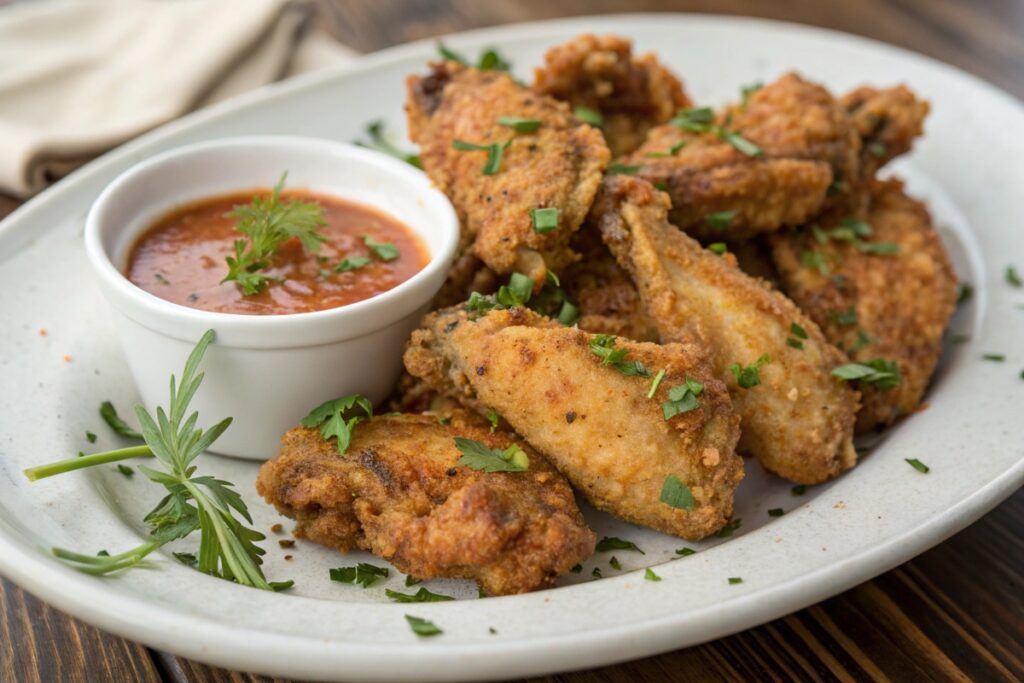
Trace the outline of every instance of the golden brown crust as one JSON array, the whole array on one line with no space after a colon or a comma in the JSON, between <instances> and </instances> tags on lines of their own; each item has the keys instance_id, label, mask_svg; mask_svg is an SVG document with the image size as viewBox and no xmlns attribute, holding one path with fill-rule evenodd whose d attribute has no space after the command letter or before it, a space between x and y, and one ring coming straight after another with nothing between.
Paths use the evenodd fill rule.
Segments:
<instances>
[{"instance_id":1,"label":"golden brown crust","mask_svg":"<svg viewBox=\"0 0 1024 683\"><path fill-rule=\"evenodd\" d=\"M592 213L613 253L634 278L646 309L659 328L663 340L697 339L710 351L715 372L728 386L742 426L740 450L756 457L767 468L784 477L803 483L819 483L853 466L857 458L851 439L858 394L830 375L832 369L847 359L826 341L819 329L790 300L739 270L732 261L713 254L667 222L668 198L642 179L619 176L607 180ZM771 360L760 371L761 384L748 389L740 388L728 367L734 363L749 366L766 353ZM800 350L787 345L793 322L805 328L808 337Z\"/></svg>"},{"instance_id":2,"label":"golden brown crust","mask_svg":"<svg viewBox=\"0 0 1024 683\"><path fill-rule=\"evenodd\" d=\"M602 132L614 158L629 153L638 147L651 127L669 120L678 110L692 106L679 79L657 61L653 53L633 58L631 41L618 36L585 34L546 51L544 67L535 70L535 90L563 101L599 112L603 118Z\"/></svg>"},{"instance_id":3,"label":"golden brown crust","mask_svg":"<svg viewBox=\"0 0 1024 683\"><path fill-rule=\"evenodd\" d=\"M653 183L663 183L672 200L671 222L700 238L738 240L804 222L825 206L827 196L845 179L859 177L860 140L844 110L825 88L791 73L754 92L745 103L728 107L716 116L716 125L738 134L761 149L761 154L749 157L714 132L698 133L683 131L670 124L652 129L643 145L625 160L627 164L642 165L640 175ZM710 226L705 219L711 214L727 211L736 212L726 229ZM675 155L654 157L650 154L664 155L679 143L686 143Z\"/></svg>"},{"instance_id":4,"label":"golden brown crust","mask_svg":"<svg viewBox=\"0 0 1024 683\"><path fill-rule=\"evenodd\" d=\"M723 527L732 512L733 492L743 473L742 460L734 454L739 428L724 385L712 376L702 350L691 344L658 345L617 340L616 347L628 349L628 359L641 361L652 373L664 367L667 371L653 399L646 398L652 378L624 375L594 354L589 345L594 336L577 329L564 327L526 309L494 310L472 321L462 309L449 309L429 314L410 340L405 356L407 371L480 412L494 409L523 437L551 460L595 506L623 519L691 539L703 538ZM665 420L661 406L671 388L683 383L688 376L705 384L698 409ZM661 489L668 474L675 474L691 491L696 505L691 513L660 502Z\"/></svg>"},{"instance_id":5,"label":"golden brown crust","mask_svg":"<svg viewBox=\"0 0 1024 683\"><path fill-rule=\"evenodd\" d=\"M896 157L910 151L915 139L923 133L923 125L930 108L929 102L918 99L912 91L905 86L901 85L893 88L881 89L869 87L860 87L841 97L840 104L848 113L854 127L862 141L861 168L860 176L863 183L869 185L877 170Z\"/></svg>"},{"instance_id":6,"label":"golden brown crust","mask_svg":"<svg viewBox=\"0 0 1024 683\"><path fill-rule=\"evenodd\" d=\"M547 587L594 551L595 536L586 526L566 480L525 443L502 432L492 433L482 418L454 409L443 426L434 415L379 416L356 427L347 455L341 457L334 442L325 441L316 430L297 427L284 435L280 453L261 467L256 489L283 514L297 520L295 535L344 552L359 547L392 562L399 570L421 579L444 577L474 579L488 595L514 594ZM453 442L456 435L474 439L491 448L504 448L516 441L527 453L531 462L527 472L487 473L457 465L460 455Z\"/></svg>"},{"instance_id":7,"label":"golden brown crust","mask_svg":"<svg viewBox=\"0 0 1024 683\"><path fill-rule=\"evenodd\" d=\"M575 259L568 242L585 217L610 156L600 132L576 120L565 104L521 86L505 73L472 69L448 62L435 65L427 77L412 76L408 81L407 109L411 138L421 146L422 165L436 186L450 197L462 222L463 238L460 253L470 252L495 272L505 274L517 271L529 275L540 287L548 269L558 272ZM485 151L464 151L453 148L454 140L481 145L509 143L502 156L500 170L491 176L482 173L489 153ZM558 229L540 234L533 229L531 209L549 207L559 208ZM541 120L541 126L535 132L525 133L497 124L500 116L515 116Z\"/></svg>"},{"instance_id":8,"label":"golden brown crust","mask_svg":"<svg viewBox=\"0 0 1024 683\"><path fill-rule=\"evenodd\" d=\"M824 245L814 238L811 226L772 236L773 254L785 290L821 328L828 339L860 361L881 358L898 361L902 376L902 385L886 392L862 385L862 406L855 425L859 432L890 424L917 407L940 355L942 335L955 309L957 279L938 234L933 229L927 207L904 194L901 181L876 181L870 184L870 208L861 216L873 229L868 241L899 244L899 253L888 255L866 254L845 241L830 240ZM819 252L829 268L828 276L801 263L804 252ZM848 325L837 315L853 308L857 321ZM826 231L836 227L838 220L819 224ZM859 335L861 331L873 342L865 344Z\"/></svg>"}]
</instances>

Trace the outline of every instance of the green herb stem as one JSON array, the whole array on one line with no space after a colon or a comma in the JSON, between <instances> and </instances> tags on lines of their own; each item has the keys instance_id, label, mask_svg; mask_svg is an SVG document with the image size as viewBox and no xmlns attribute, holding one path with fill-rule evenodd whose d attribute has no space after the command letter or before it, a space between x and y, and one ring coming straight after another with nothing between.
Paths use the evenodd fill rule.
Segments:
<instances>
[{"instance_id":1,"label":"green herb stem","mask_svg":"<svg viewBox=\"0 0 1024 683\"><path fill-rule=\"evenodd\" d=\"M29 480L33 481L80 469L106 464L139 457L152 457L153 453L148 446L143 445L109 451L53 462L24 470L24 474Z\"/></svg>"}]
</instances>

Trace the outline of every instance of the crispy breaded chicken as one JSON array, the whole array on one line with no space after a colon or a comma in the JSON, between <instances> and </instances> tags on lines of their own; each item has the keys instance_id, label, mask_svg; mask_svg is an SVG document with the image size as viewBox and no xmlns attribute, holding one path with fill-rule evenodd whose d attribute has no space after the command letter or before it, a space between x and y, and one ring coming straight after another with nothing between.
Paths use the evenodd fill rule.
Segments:
<instances>
[{"instance_id":1,"label":"crispy breaded chicken","mask_svg":"<svg viewBox=\"0 0 1024 683\"><path fill-rule=\"evenodd\" d=\"M456 409L447 424L440 424L436 415L378 416L356 427L346 455L340 456L335 443L324 440L318 430L298 427L285 434L279 454L262 466L257 481L257 491L283 514L297 520L295 535L344 552L358 547L390 561L401 571L421 579L444 577L473 579L487 595L517 594L545 587L593 552L596 537L586 526L566 480L522 441L500 432L492 434L486 422L478 417ZM460 454L453 437L465 437L499 450L517 442L529 456L529 471L487 473L459 465Z\"/></svg>"},{"instance_id":2,"label":"crispy breaded chicken","mask_svg":"<svg viewBox=\"0 0 1024 683\"><path fill-rule=\"evenodd\" d=\"M567 105L525 88L504 72L475 70L452 62L434 65L429 76L408 78L407 112L411 137L421 146L422 165L436 186L450 197L462 222L462 253L469 251L499 275L518 271L530 276L540 288L548 270L559 271L575 259L568 242L587 214L610 154L599 131L573 118ZM557 225L553 230L535 231L531 210L540 208L558 208ZM497 122L503 115L541 121L533 132L518 132ZM455 149L455 141L482 146L496 145L495 151ZM501 152L500 166L494 173L484 173L489 158Z\"/></svg>"},{"instance_id":3,"label":"crispy breaded chicken","mask_svg":"<svg viewBox=\"0 0 1024 683\"><path fill-rule=\"evenodd\" d=\"M580 260L567 268L561 277L561 282L568 296L579 308L578 327L588 332L621 336L634 341L658 341L657 329L644 310L635 286L629 276L618 264L603 242L597 230L585 226L575 234L572 245L581 256Z\"/></svg>"},{"instance_id":4,"label":"crispy breaded chicken","mask_svg":"<svg viewBox=\"0 0 1024 683\"><path fill-rule=\"evenodd\" d=\"M649 315L658 326L663 341L697 339L710 351L716 376L726 381L741 423L740 450L756 457L768 470L800 483L818 483L838 474L857 463L852 434L859 394L829 373L847 359L826 341L819 328L787 298L742 272L733 261L719 257L667 222L668 197L640 178L617 176L607 179L591 215L617 258L633 277ZM768 359L759 371L760 384L743 388L729 366L748 367L766 355ZM800 349L786 343L791 337L799 342Z\"/></svg>"},{"instance_id":5,"label":"crispy breaded chicken","mask_svg":"<svg viewBox=\"0 0 1024 683\"><path fill-rule=\"evenodd\" d=\"M623 161L629 165L640 165L639 175L655 184L663 184L672 201L671 222L690 233L701 238L736 241L785 226L801 224L823 208L830 191L841 186L841 180L858 177L861 140L844 110L826 89L791 73L749 95L745 103L728 107L717 115L709 130L684 130L671 123L652 129L643 145ZM757 148L743 150L728 141L738 135ZM712 218L717 214L724 218L721 225Z\"/></svg>"},{"instance_id":6,"label":"crispy breaded chicken","mask_svg":"<svg viewBox=\"0 0 1024 683\"><path fill-rule=\"evenodd\" d=\"M546 51L544 67L535 70L534 89L569 103L574 107L586 107L601 114L603 121L601 130L614 158L629 153L638 147L651 127L668 121L677 111L692 106L679 79L659 62L653 54L632 57L632 41L615 35L598 36L586 34Z\"/></svg>"},{"instance_id":7,"label":"crispy breaded chicken","mask_svg":"<svg viewBox=\"0 0 1024 683\"><path fill-rule=\"evenodd\" d=\"M927 101L919 100L911 90L902 85L893 88L883 89L860 87L844 95L840 100L841 105L851 118L853 125L862 141L860 178L868 193L876 171L894 158L909 151L915 139L923 133L923 123L930 109Z\"/></svg>"},{"instance_id":8,"label":"crispy breaded chicken","mask_svg":"<svg viewBox=\"0 0 1024 683\"><path fill-rule=\"evenodd\" d=\"M955 309L957 280L947 254L924 205L904 194L901 181L873 181L870 190L870 208L860 218L869 226L870 234L855 237L851 230L857 223L836 221L772 236L773 254L785 291L823 330L827 338L859 362L879 358L896 361L903 377L900 386L886 391L861 383L862 405L857 417L856 430L863 431L895 422L901 415L909 414L918 406L941 352L941 337ZM886 252L898 249L898 253L871 253L870 243ZM809 259L804 254L821 255Z\"/></svg>"},{"instance_id":9,"label":"crispy breaded chicken","mask_svg":"<svg viewBox=\"0 0 1024 683\"><path fill-rule=\"evenodd\" d=\"M628 521L694 540L705 537L721 528L731 516L734 489L743 475L742 461L733 451L740 432L724 384L713 377L703 351L693 344L658 345L600 338L560 324L524 308L491 311L475 319L459 307L428 314L421 329L414 332L405 354L407 371L480 412L493 409L536 449L545 454L596 507ZM688 380L700 382L697 407L666 418L662 403L669 400L669 392ZM666 372L653 398L646 398L652 382L650 375L626 374L594 352L593 347L625 350L624 365L636 372L636 360L652 374L663 368ZM660 500L668 475L675 475L693 495L692 511L674 507Z\"/></svg>"}]
</instances>

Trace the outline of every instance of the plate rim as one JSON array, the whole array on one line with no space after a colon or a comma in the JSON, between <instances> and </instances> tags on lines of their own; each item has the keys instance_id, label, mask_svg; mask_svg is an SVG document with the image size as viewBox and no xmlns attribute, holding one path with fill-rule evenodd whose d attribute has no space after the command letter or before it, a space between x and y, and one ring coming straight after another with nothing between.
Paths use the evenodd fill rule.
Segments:
<instances>
[{"instance_id":1,"label":"plate rim","mask_svg":"<svg viewBox=\"0 0 1024 683\"><path fill-rule=\"evenodd\" d=\"M678 617L661 617L628 626L628 639L622 627L586 631L547 638L545 659L523 658L536 646L536 640L445 643L442 648L423 643L377 645L333 642L329 651L305 637L249 629L227 629L202 617L161 608L131 594L121 594L113 584L93 580L55 562L0 518L0 572L53 606L110 632L188 657L238 669L313 679L323 678L332 664L346 664L346 679L393 680L399 675L448 680L534 674L580 667L579 655L586 650L588 668L674 649L670 628ZM981 517L1024 483L1024 458L940 514L845 559L841 566L834 562L804 575L689 612L686 619L708 617L715 625L703 640L717 638L802 608L866 580L926 550ZM15 210L0 225L0 242L7 238L23 216L50 202L50 196L69 192L151 144L196 125L226 117L251 106L354 74L373 70L424 52L440 38L429 38L392 47L360 58L352 64L323 70L249 93L168 123L99 157ZM802 24L755 18L683 13L630 13L583 16L489 27L442 36L454 46L486 42L513 33L556 33L589 21L603 29L614 22L680 20L798 31L833 36L930 64L984 88L1024 114L1021 100L976 76L922 54L854 34ZM251 651L253 635L286 643L272 654ZM389 662L388 671L379 671L380 660L399 651L415 651L415 656ZM248 642L248 653L225 653L225 647L237 649ZM424 663L437 666L424 676ZM638 641L623 650L622 640ZM74 592L61 592L62 585L74 588ZM455 661L457 671L444 670ZM281 657L281 651L302 657Z\"/></svg>"}]
</instances>

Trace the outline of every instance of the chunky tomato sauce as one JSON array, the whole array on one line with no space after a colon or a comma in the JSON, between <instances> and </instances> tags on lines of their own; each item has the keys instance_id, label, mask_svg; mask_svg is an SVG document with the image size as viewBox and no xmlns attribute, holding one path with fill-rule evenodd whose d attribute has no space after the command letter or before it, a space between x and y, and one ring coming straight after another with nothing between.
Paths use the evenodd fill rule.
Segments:
<instances>
[{"instance_id":1,"label":"chunky tomato sauce","mask_svg":"<svg viewBox=\"0 0 1024 683\"><path fill-rule=\"evenodd\" d=\"M234 253L233 242L245 237L234 229L235 220L224 216L236 206L250 203L253 191L205 199L170 212L143 233L130 251L126 275L132 283L161 298L188 307L217 312L265 315L298 313L329 309L364 300L391 289L418 273L429 261L428 252L416 234L395 219L373 208L308 191L285 191L281 198L317 203L323 207L326 224L318 229L327 239L316 254L304 250L297 238L281 244L265 274L283 279L270 283L256 295L245 295L237 282L221 282L229 270L225 258ZM398 259L384 261L363 242L366 234L379 243L393 244L399 251ZM370 264L349 272L333 273L332 268L347 257L368 257ZM270 196L270 190L260 190L254 193Z\"/></svg>"}]
</instances>

